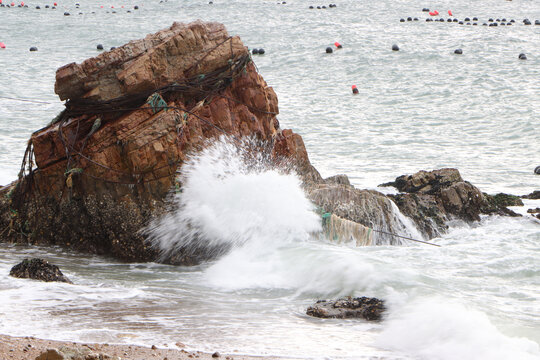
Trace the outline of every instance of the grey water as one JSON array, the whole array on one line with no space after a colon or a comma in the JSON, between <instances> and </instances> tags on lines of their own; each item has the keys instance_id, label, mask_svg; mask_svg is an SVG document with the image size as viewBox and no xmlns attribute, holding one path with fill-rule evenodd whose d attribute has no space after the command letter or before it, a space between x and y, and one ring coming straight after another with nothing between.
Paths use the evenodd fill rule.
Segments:
<instances>
[{"instance_id":1,"label":"grey water","mask_svg":"<svg viewBox=\"0 0 540 360\"><path fill-rule=\"evenodd\" d=\"M302 134L313 165L325 176L346 172L356 187L373 188L402 174L444 167L457 167L465 178L488 193L505 192L521 195L540 189L540 177L532 173L540 163L540 30L533 21L540 18L540 5L537 0L509 1L339 1L336 8L308 9L326 3L303 0L279 4L275 1L145 1L107 2L92 0L75 7L75 2L60 2L56 10L43 8L47 2L27 2L29 8L0 8L0 41L7 45L0 52L0 185L16 179L28 136L54 118L63 106L54 93L54 73L59 66L97 55L96 45L118 46L170 25L174 21L188 22L198 19L223 22L231 35L239 35L249 48L265 48L265 55L253 57L258 70L278 94L281 126ZM540 225L529 217L515 219L486 216L478 225L453 224L449 233L436 240L442 249L414 245L357 248L320 241L307 235L314 225L303 200L290 201L261 197L264 217L291 208L304 220L296 222L279 216L271 217L267 227L292 229L293 237L281 234L273 241L239 221L235 230L250 232L252 239L218 261L190 269L154 264L122 264L113 260L47 248L29 248L0 245L0 333L70 340L173 345L179 341L194 349L313 358L364 358L479 359L540 358ZM242 214L251 202L229 206L237 191L247 191L259 200L260 183L297 193L297 181L270 173L230 178L226 184L218 183L210 172L206 182L217 189L209 199L204 189L194 189L193 202L205 201L205 208L220 214ZM379 324L351 321L322 321L304 316L305 307L317 299L343 295L378 296L388 300L389 316ZM60 266L79 285L44 284L8 278L9 268L26 256L41 256ZM445 20L450 9L455 18L479 17L478 26L425 21L424 7L438 10ZM482 27L489 18L515 20L512 26ZM324 50L338 40L344 48L327 55ZM420 21L398 22L407 16L418 17ZM360 95L352 96L351 85L357 85ZM200 213L204 226L218 226L203 221L209 214ZM524 26L522 19L530 18L534 25ZM398 44L401 51L391 52L391 44ZM518 60L519 53L527 53L527 61ZM17 101L9 98L28 99L45 103ZM463 48L463 55L454 55L455 48Z\"/></svg>"}]
</instances>

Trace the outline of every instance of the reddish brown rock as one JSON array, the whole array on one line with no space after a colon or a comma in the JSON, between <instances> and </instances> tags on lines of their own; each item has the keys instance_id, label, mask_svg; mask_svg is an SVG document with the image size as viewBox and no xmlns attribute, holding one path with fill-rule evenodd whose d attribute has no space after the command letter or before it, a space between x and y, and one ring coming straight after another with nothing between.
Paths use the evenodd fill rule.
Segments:
<instances>
[{"instance_id":1,"label":"reddish brown rock","mask_svg":"<svg viewBox=\"0 0 540 360\"><path fill-rule=\"evenodd\" d=\"M189 24L176 23L169 28L77 64L73 63L58 69L55 89L62 100L67 99L66 108L51 125L34 133L30 139L24 177L10 187L0 190L0 228L5 230L0 240L62 245L132 261L155 260L156 252L146 244L140 230L152 219L165 211L166 196L178 186L176 179L188 154L200 149L210 140L225 135L234 140L246 136L253 137L268 145L276 159L290 163L308 181L320 181L320 176L310 163L301 137L291 131L279 129L277 95L257 72L248 52L238 37L230 37L222 24L197 22ZM176 262L184 261L180 255Z\"/></svg>"}]
</instances>

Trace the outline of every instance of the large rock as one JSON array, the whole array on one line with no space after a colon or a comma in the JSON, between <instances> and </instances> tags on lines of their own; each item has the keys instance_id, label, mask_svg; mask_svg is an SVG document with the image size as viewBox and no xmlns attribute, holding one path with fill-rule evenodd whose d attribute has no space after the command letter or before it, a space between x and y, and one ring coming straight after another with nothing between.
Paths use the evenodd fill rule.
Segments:
<instances>
[{"instance_id":1,"label":"large rock","mask_svg":"<svg viewBox=\"0 0 540 360\"><path fill-rule=\"evenodd\" d=\"M398 206L402 213L413 219L420 230L430 238L435 237L446 231L448 221L457 219L469 222L480 220L480 214L494 214L520 216L505 207L512 205L523 205L516 196L501 194L493 196L484 194L476 187L463 179L457 169L445 168L431 171L420 171L412 175L404 175L399 177L393 182L383 184L383 186L395 186L401 193L390 196Z\"/></svg>"},{"instance_id":2,"label":"large rock","mask_svg":"<svg viewBox=\"0 0 540 360\"><path fill-rule=\"evenodd\" d=\"M152 219L167 211L167 195L182 188L177 179L189 154L200 150L210 141L224 135L235 141L242 137L253 137L266 145L276 162L291 164L307 183L322 181L319 174L311 165L301 137L290 130L282 130L277 119L278 101L274 91L257 72L247 49L237 37L230 37L222 24L197 22L187 24L175 23L169 28L77 64L70 64L58 69L55 89L61 99L67 99L66 108L49 126L37 131L31 136L19 180L0 190L0 241L63 245L84 251L110 255L128 261L148 261L157 259L157 251L147 244L141 231ZM177 254L170 262L193 264L201 259L187 258Z\"/></svg>"},{"instance_id":3,"label":"large rock","mask_svg":"<svg viewBox=\"0 0 540 360\"><path fill-rule=\"evenodd\" d=\"M20 263L14 266L11 270L9 275L18 278L28 278L48 282L63 282L72 283L60 270L58 266L50 264L45 260L37 258L25 259Z\"/></svg>"},{"instance_id":4,"label":"large rock","mask_svg":"<svg viewBox=\"0 0 540 360\"><path fill-rule=\"evenodd\" d=\"M347 319L348 318L359 318L371 321L376 321L381 320L383 314L386 309L383 301L379 299L363 297L355 298L348 297L346 298L341 298L335 301L319 300L312 306L308 307L306 314L314 317L325 318Z\"/></svg>"}]
</instances>

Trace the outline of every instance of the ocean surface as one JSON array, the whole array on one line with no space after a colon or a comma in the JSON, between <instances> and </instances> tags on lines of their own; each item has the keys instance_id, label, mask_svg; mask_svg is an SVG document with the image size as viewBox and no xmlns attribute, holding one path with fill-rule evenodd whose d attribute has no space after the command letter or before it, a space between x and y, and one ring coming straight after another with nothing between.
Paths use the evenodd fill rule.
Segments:
<instances>
[{"instance_id":1,"label":"ocean surface","mask_svg":"<svg viewBox=\"0 0 540 360\"><path fill-rule=\"evenodd\" d=\"M228 254L211 263L187 268L154 264L124 264L108 258L75 253L58 248L32 248L0 244L0 333L62 340L171 346L180 341L190 349L299 358L470 359L540 359L540 223L525 213L527 208L540 207L540 201L525 201L525 207L512 209L526 215L520 218L485 217L477 224L452 223L448 234L433 240L440 248L418 244L360 247L333 243L316 235L322 226L294 176L263 168L250 172L225 143L218 143L213 150L193 158L187 170L185 192L176 199L200 228L233 248ZM64 107L54 92L55 71L60 65L98 55L97 43L109 49L171 25L173 21L188 22L198 19L222 22L250 48L265 48L266 54L253 56L260 73L279 96L280 124L302 135L312 162L324 177L345 172L358 188L373 188L400 175L446 167L457 167L464 178L488 193L504 192L521 195L540 189L540 177L532 172L540 163L540 27L533 22L540 18L539 0L435 1L385 1L337 0L335 9L314 0L260 1L256 0L170 1L88 1L58 2L57 9L45 9L46 2L25 1L29 8L0 8L0 62L0 185L16 179L30 133L48 124ZM304 310L316 300L349 295L385 298L389 310L383 322L323 320L307 317ZM10 267L28 256L42 257L59 266L77 285L42 283L8 277ZM160 224L157 243L166 248L177 246L169 235L181 230L182 223L173 221L178 212ZM479 17L478 26L426 21L425 7L439 11L441 18ZM515 20L511 26L482 26L489 18ZM338 40L344 48L327 55L324 50ZM219 167L214 164L224 156L231 160ZM351 85L357 85L360 94L352 96ZM529 18L534 25L524 26L522 19ZM401 48L397 53L390 50L394 43ZM399 22L410 16L420 21ZM518 60L519 53L525 53L528 60ZM325 5L327 9L307 8Z\"/></svg>"}]
</instances>

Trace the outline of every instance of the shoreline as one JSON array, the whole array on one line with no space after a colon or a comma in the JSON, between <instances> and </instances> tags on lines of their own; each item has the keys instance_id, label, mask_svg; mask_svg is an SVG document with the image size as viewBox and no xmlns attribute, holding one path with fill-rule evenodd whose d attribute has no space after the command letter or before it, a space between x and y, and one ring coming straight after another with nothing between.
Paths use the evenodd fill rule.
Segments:
<instances>
[{"instance_id":1,"label":"shoreline","mask_svg":"<svg viewBox=\"0 0 540 360\"><path fill-rule=\"evenodd\" d=\"M197 351L189 351L181 349L172 349L134 345L102 344L81 342L61 341L41 339L30 336L20 337L0 334L0 359L5 360L33 360L40 355L49 349L58 349L64 347L76 350L89 351L93 354L97 354L99 358L110 359L103 355L108 355L112 360L116 358L124 360L146 360L150 359L169 360L186 360L190 359L211 360L219 359L232 360L274 360L293 359L273 356L252 356L233 354L222 354L217 350L218 355Z\"/></svg>"}]
</instances>

